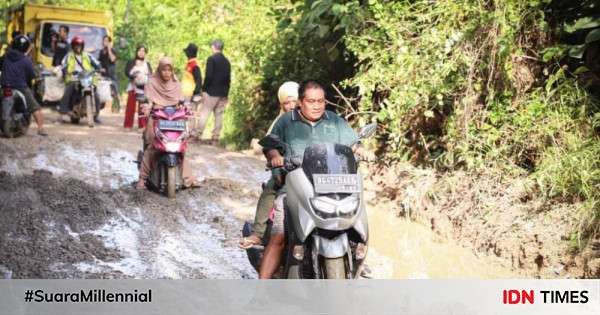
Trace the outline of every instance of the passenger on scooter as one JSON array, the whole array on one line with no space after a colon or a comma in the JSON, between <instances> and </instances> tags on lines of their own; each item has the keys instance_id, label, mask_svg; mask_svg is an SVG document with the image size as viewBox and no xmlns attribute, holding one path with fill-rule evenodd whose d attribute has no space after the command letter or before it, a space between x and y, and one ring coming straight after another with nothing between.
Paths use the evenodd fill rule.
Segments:
<instances>
[{"instance_id":1,"label":"passenger on scooter","mask_svg":"<svg viewBox=\"0 0 600 315\"><path fill-rule=\"evenodd\" d=\"M267 227L267 223L269 214L269 210L273 207L276 195L276 188L275 179L271 178L266 184L259 198L256 210L254 223L252 227L253 235L242 239L239 244L239 248L246 249L255 245L259 245L262 243L262 239ZM286 113L296 108L298 104L298 94L299 84L295 82L289 81L281 85L278 91L278 97L280 108L280 112L278 116L273 122L267 133L268 135L270 133L278 119Z\"/></svg>"},{"instance_id":2,"label":"passenger on scooter","mask_svg":"<svg viewBox=\"0 0 600 315\"><path fill-rule=\"evenodd\" d=\"M99 62L91 55L84 51L85 42L83 38L79 36L75 36L71 42L72 51L68 53L62 61L63 75L66 84L64 94L60 105L59 112L65 116L71 109L72 99L78 88L78 83L73 81L73 77L83 71L100 70L101 67ZM95 94L96 114L94 119L96 123L99 123L98 114L100 110L100 102L97 94Z\"/></svg>"},{"instance_id":3,"label":"passenger on scooter","mask_svg":"<svg viewBox=\"0 0 600 315\"><path fill-rule=\"evenodd\" d=\"M152 76L145 86L145 94L148 100L148 105L145 111L147 116L153 110L160 109L167 106L182 106L184 98L182 91L181 84L175 77L173 63L169 57L164 57L159 60L159 64L157 70ZM155 135L153 127L154 123L151 114L143 134L147 146L145 149L139 176L139 180L136 186L137 189L145 189L145 183L151 171L152 164L155 158L156 152L152 145ZM196 187L199 185L192 174L191 169L185 155L182 162L182 176L185 187Z\"/></svg>"},{"instance_id":4,"label":"passenger on scooter","mask_svg":"<svg viewBox=\"0 0 600 315\"><path fill-rule=\"evenodd\" d=\"M31 41L25 35L20 35L13 39L11 47L7 50L2 67L2 73L0 79L0 85L3 87L12 88L21 92L25 98L29 111L34 116L38 129L37 134L43 136L48 136L43 127L43 117L40 106L35 98L31 89L31 85L35 75L33 64L30 58L27 56L32 47Z\"/></svg>"},{"instance_id":5,"label":"passenger on scooter","mask_svg":"<svg viewBox=\"0 0 600 315\"><path fill-rule=\"evenodd\" d=\"M270 134L278 136L282 143L286 143L290 146L273 148L265 147L264 151L273 169L273 178L279 179L279 185L284 185L283 176L284 156L302 156L306 147L316 143L337 143L350 146L358 140L358 135L343 118L332 112L325 109L326 101L324 88L317 81L306 81L300 87L299 93L300 103L299 107L285 114L276 121ZM276 201L275 212L269 243L265 249L263 259L260 267L259 278L264 279L270 279L279 267L284 245L284 237L283 198L278 197ZM278 192L283 194L285 187Z\"/></svg>"}]
</instances>

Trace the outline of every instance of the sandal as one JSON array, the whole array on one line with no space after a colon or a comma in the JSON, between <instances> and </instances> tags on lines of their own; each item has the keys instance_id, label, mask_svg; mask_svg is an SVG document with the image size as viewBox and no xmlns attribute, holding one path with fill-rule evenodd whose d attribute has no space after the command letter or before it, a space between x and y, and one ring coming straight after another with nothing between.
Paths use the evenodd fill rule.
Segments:
<instances>
[{"instance_id":1,"label":"sandal","mask_svg":"<svg viewBox=\"0 0 600 315\"><path fill-rule=\"evenodd\" d=\"M187 187L188 188L199 188L201 187L201 183L199 181L195 180L191 182Z\"/></svg>"},{"instance_id":2,"label":"sandal","mask_svg":"<svg viewBox=\"0 0 600 315\"><path fill-rule=\"evenodd\" d=\"M140 179L135 186L135 189L138 190L145 190L146 188L145 180Z\"/></svg>"},{"instance_id":3,"label":"sandal","mask_svg":"<svg viewBox=\"0 0 600 315\"><path fill-rule=\"evenodd\" d=\"M261 240L258 236L254 235L247 237L243 237L238 244L239 249L248 249L253 247L262 245L262 241Z\"/></svg>"}]
</instances>

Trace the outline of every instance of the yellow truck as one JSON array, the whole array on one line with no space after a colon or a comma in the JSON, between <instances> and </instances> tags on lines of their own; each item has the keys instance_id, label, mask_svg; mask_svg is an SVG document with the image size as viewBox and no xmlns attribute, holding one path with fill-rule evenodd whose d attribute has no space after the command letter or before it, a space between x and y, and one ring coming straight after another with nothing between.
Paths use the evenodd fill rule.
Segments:
<instances>
[{"instance_id":1,"label":"yellow truck","mask_svg":"<svg viewBox=\"0 0 600 315\"><path fill-rule=\"evenodd\" d=\"M102 40L105 35L112 36L112 17L109 12L94 10L71 8L55 6L28 4L6 8L7 23L6 26L6 34L8 42L12 42L12 35L14 31L18 31L22 34L29 34L33 36L34 44L34 51L32 51L32 57L35 64L41 64L48 68L51 68L53 52L51 45L51 39L53 34L58 32L60 26L65 25L69 27L69 41L76 35L82 36L85 40L85 50L97 57L102 47Z\"/></svg>"}]
</instances>

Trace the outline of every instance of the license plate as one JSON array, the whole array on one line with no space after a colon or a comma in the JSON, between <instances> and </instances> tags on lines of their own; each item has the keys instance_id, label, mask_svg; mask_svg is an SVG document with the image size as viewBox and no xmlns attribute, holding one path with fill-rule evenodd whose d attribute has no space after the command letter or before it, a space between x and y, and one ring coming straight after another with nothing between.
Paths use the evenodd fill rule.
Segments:
<instances>
[{"instance_id":1,"label":"license plate","mask_svg":"<svg viewBox=\"0 0 600 315\"><path fill-rule=\"evenodd\" d=\"M159 123L158 128L161 130L167 130L184 131L186 127L185 121L179 120L174 121L164 120L159 120Z\"/></svg>"},{"instance_id":2,"label":"license plate","mask_svg":"<svg viewBox=\"0 0 600 315\"><path fill-rule=\"evenodd\" d=\"M315 191L322 194L327 193L357 193L361 191L359 185L360 181L358 175L354 174L313 174L313 180L315 187Z\"/></svg>"}]
</instances>

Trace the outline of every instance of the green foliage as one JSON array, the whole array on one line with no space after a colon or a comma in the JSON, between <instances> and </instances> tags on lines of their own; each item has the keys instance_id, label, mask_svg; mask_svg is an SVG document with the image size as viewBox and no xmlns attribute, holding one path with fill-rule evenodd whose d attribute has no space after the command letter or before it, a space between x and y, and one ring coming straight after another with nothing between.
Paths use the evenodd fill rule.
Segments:
<instances>
[{"instance_id":1,"label":"green foliage","mask_svg":"<svg viewBox=\"0 0 600 315\"><path fill-rule=\"evenodd\" d=\"M456 1L370 1L369 14L362 22L351 27L344 39L345 44L358 60L358 72L344 82L345 86L358 88L359 111L372 113L380 124L380 150L389 159L409 159L417 163L432 164L440 169L493 167L502 169L513 176L528 176L535 179L546 196L580 203L584 214L578 235L588 237L598 223L598 201L600 197L600 175L598 161L600 140L594 130L598 124L598 103L572 76L587 71L582 67L573 73L555 62L572 49L572 45L552 40L561 36L562 28L553 29L549 26L558 20L572 24L572 30L596 27L594 19L568 19L578 13L571 12L559 17L554 15L561 4L557 1ZM595 32L588 32L588 39L596 38Z\"/></svg>"},{"instance_id":2,"label":"green foliage","mask_svg":"<svg viewBox=\"0 0 600 315\"><path fill-rule=\"evenodd\" d=\"M276 93L282 83L289 80L300 82L309 79L318 80L325 84L334 107L339 106L340 100L335 98L336 92L329 84L339 82L354 75L354 56L346 49L343 38L347 28L358 20L363 12L358 1L314 0L316 1L277 1L267 16L278 21L271 34L269 41L257 57L256 63L259 67L262 78L261 88L254 91L255 101L237 116L235 123L237 129L230 138L240 147L247 145L251 138L261 138L279 111L279 107Z\"/></svg>"}]
</instances>

